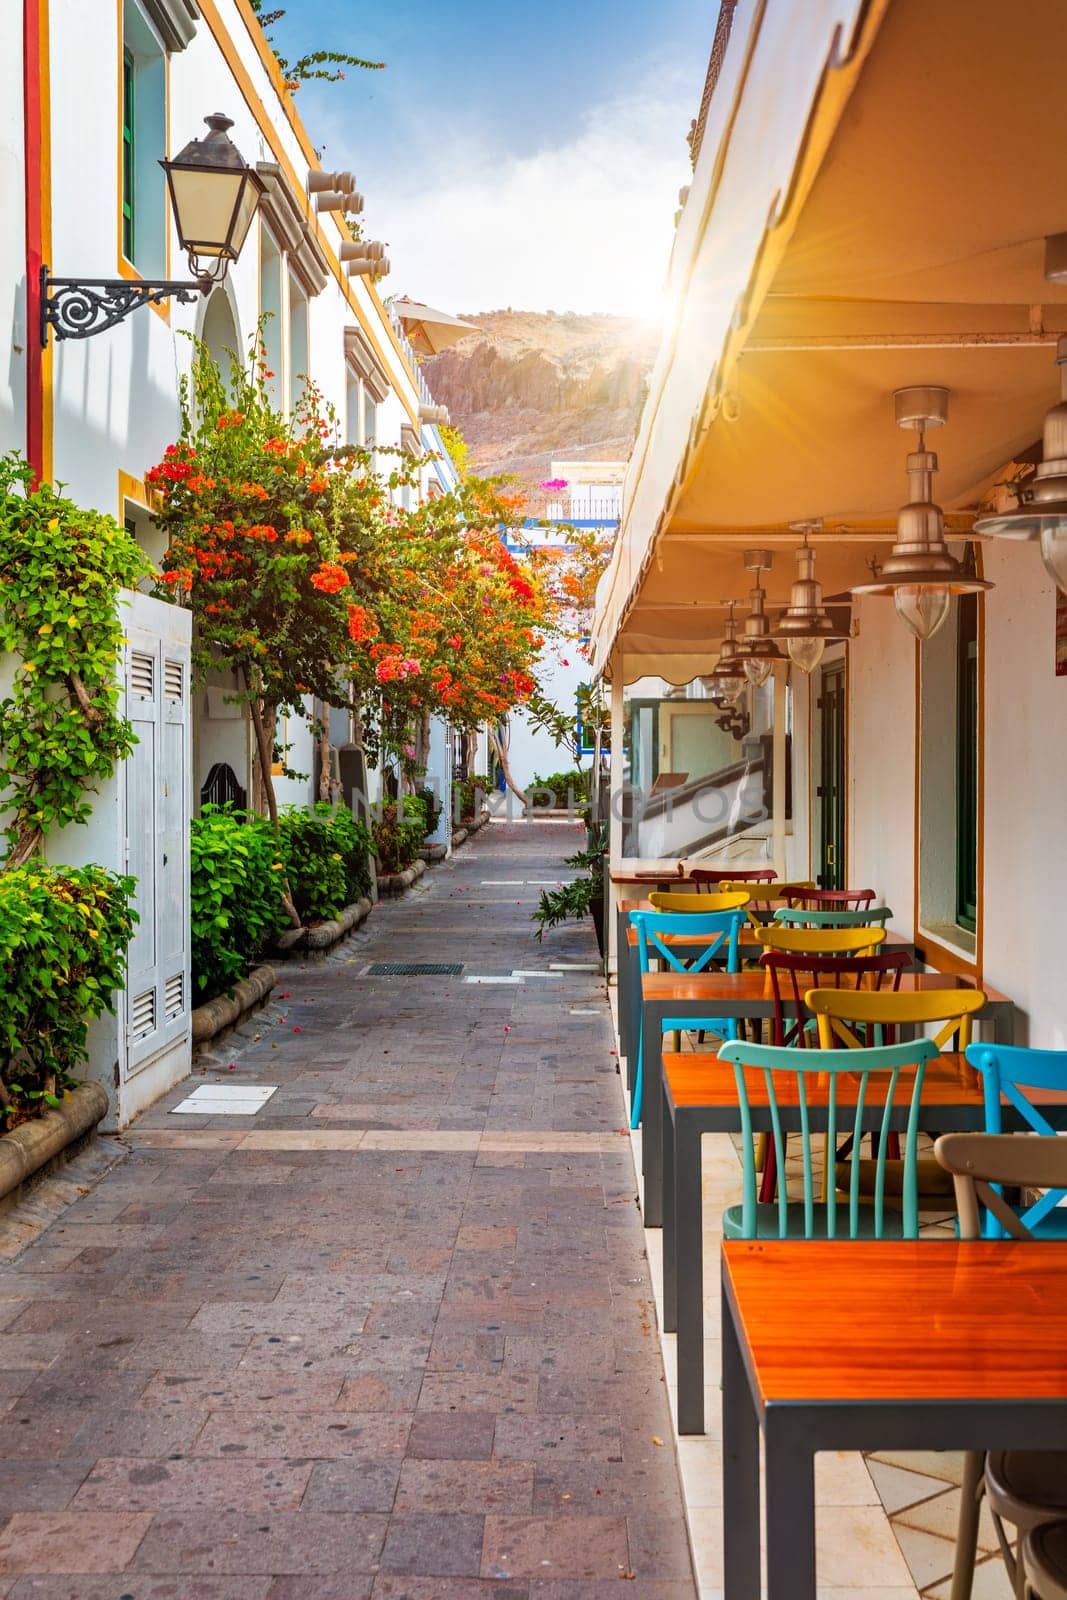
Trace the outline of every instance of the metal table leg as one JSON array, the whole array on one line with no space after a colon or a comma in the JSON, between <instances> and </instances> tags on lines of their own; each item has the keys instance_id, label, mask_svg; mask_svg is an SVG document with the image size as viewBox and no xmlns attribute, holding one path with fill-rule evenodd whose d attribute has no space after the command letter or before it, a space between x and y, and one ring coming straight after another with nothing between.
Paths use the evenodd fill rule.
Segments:
<instances>
[{"instance_id":1,"label":"metal table leg","mask_svg":"<svg viewBox=\"0 0 1067 1600\"><path fill-rule=\"evenodd\" d=\"M723 1478L724 1591L728 1600L758 1600L760 1593L760 1527L759 1426L728 1297L724 1291L722 1299L723 1422L722 1474Z\"/></svg>"},{"instance_id":2,"label":"metal table leg","mask_svg":"<svg viewBox=\"0 0 1067 1600\"><path fill-rule=\"evenodd\" d=\"M662 1140L661 1123L663 1074L662 1067L662 1021L664 1013L662 1006L646 1001L642 1007L642 1045L644 1082L642 1100L642 1167L644 1182L644 1222L646 1227L662 1227Z\"/></svg>"},{"instance_id":3,"label":"metal table leg","mask_svg":"<svg viewBox=\"0 0 1067 1600\"><path fill-rule=\"evenodd\" d=\"M702 1213L701 1133L698 1121L678 1107L674 1125L674 1225L676 1273L678 1424L679 1434L696 1434L704 1432L703 1218Z\"/></svg>"},{"instance_id":4,"label":"metal table leg","mask_svg":"<svg viewBox=\"0 0 1067 1600\"><path fill-rule=\"evenodd\" d=\"M764 1419L767 1556L767 1600L816 1600L815 1516L814 1497L814 1452L804 1436L803 1421L786 1415L772 1406L767 1408Z\"/></svg>"},{"instance_id":5,"label":"metal table leg","mask_svg":"<svg viewBox=\"0 0 1067 1600\"><path fill-rule=\"evenodd\" d=\"M677 1326L677 1260L676 1237L675 1158L675 1119L668 1098L667 1080L664 1073L661 1110L663 1167L663 1331L675 1333Z\"/></svg>"}]
</instances>

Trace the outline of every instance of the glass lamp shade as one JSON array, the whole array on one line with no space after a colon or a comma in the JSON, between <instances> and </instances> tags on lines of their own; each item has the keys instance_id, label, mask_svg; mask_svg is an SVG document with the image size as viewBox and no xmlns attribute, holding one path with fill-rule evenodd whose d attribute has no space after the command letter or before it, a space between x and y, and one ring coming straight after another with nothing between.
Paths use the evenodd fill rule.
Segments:
<instances>
[{"instance_id":1,"label":"glass lamp shade","mask_svg":"<svg viewBox=\"0 0 1067 1600\"><path fill-rule=\"evenodd\" d=\"M1067 595L1067 519L1060 521L1045 520L1042 526L1040 537L1040 546L1042 558L1046 569L1056 585L1063 593Z\"/></svg>"},{"instance_id":2,"label":"glass lamp shade","mask_svg":"<svg viewBox=\"0 0 1067 1600\"><path fill-rule=\"evenodd\" d=\"M787 649L792 662L806 674L812 673L822 660L825 648L826 640L820 637L796 637L787 640Z\"/></svg>"},{"instance_id":3,"label":"glass lamp shade","mask_svg":"<svg viewBox=\"0 0 1067 1600\"><path fill-rule=\"evenodd\" d=\"M744 673L750 683L755 687L761 687L767 682L771 675L774 667L774 660L769 658L747 656L744 662Z\"/></svg>"},{"instance_id":4,"label":"glass lamp shade","mask_svg":"<svg viewBox=\"0 0 1067 1600\"><path fill-rule=\"evenodd\" d=\"M894 603L898 615L920 641L928 640L939 630L948 615L952 590L946 586L920 585L898 585L893 592Z\"/></svg>"},{"instance_id":5,"label":"glass lamp shade","mask_svg":"<svg viewBox=\"0 0 1067 1600\"><path fill-rule=\"evenodd\" d=\"M255 171L247 166L226 132L233 122L219 113L205 119L211 131L204 140L191 140L173 160L161 162L167 178L180 244L189 256L192 266L198 256L228 262L237 260L263 192L263 182Z\"/></svg>"}]
</instances>

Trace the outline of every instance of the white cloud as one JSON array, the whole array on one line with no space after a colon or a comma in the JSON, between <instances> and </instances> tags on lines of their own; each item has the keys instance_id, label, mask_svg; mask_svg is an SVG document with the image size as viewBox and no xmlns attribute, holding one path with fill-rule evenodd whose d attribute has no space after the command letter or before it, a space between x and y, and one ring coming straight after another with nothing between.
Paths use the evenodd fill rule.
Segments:
<instances>
[{"instance_id":1,"label":"white cloud","mask_svg":"<svg viewBox=\"0 0 1067 1600\"><path fill-rule=\"evenodd\" d=\"M601 311L655 318L659 313L679 186L688 180L685 100L633 96L590 109L574 139L518 157L473 149L469 140L436 150L435 172L391 172L388 184L368 183L368 210L373 234L388 240L393 273L383 287L453 310L479 311L509 306L524 310Z\"/></svg>"}]
</instances>

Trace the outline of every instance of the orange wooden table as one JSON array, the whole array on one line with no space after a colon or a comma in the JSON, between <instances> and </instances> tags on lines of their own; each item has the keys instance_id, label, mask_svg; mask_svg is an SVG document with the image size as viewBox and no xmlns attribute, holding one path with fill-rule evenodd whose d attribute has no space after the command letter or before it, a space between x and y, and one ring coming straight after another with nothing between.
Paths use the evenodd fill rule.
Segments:
<instances>
[{"instance_id":1,"label":"orange wooden table","mask_svg":"<svg viewBox=\"0 0 1067 1600\"><path fill-rule=\"evenodd\" d=\"M759 1432L764 1434L767 1548L767 1600L816 1600L814 1456L824 1450L1063 1449L1067 1440L1067 1251L1061 1242L919 1240L915 1241L725 1242L722 1268L724 1589L729 1600L755 1600L761 1594Z\"/></svg>"},{"instance_id":2,"label":"orange wooden table","mask_svg":"<svg viewBox=\"0 0 1067 1600\"><path fill-rule=\"evenodd\" d=\"M768 972L762 971L732 974L719 971L696 974L654 971L640 975L644 1076L642 1124L642 1164L645 1194L644 1217L646 1226L662 1226L662 1166L663 1118L661 1101L663 1028L664 1019L689 1018L695 1028L703 1018L761 1018L773 1016L773 993ZM997 1042L1012 1043L1015 1009L1012 1000L997 991L986 989L986 1004L974 1017L989 1026ZM900 992L925 988L974 990L973 981L951 974L911 972L901 976ZM880 950L894 947L888 938Z\"/></svg>"},{"instance_id":3,"label":"orange wooden table","mask_svg":"<svg viewBox=\"0 0 1067 1600\"><path fill-rule=\"evenodd\" d=\"M701 1169L701 1140L704 1132L735 1132L740 1125L734 1068L713 1055L668 1053L664 1058L663 1124L664 1208L663 1227L664 1331L677 1333L679 1433L701 1433L704 1428L703 1215ZM944 1053L927 1064L922 1093L921 1127L930 1134L981 1129L986 1125L981 1077L960 1054ZM745 1075L753 1126L759 1132L772 1130L764 1075L752 1072ZM800 1129L800 1110L796 1082L781 1074L776 1084L782 1132ZM1033 1103L1054 1127L1067 1128L1067 1091L1029 1091ZM810 1126L816 1131L826 1127L826 1104L819 1092L820 1079L807 1078ZM911 1089L910 1073L900 1075L901 1098L891 1124L900 1131L905 1126ZM858 1079L837 1077L839 1111L854 1104ZM1005 1101L1002 1112L1006 1130L1024 1127L1014 1107ZM870 1131L880 1126L882 1107L876 1095L864 1124Z\"/></svg>"}]
</instances>

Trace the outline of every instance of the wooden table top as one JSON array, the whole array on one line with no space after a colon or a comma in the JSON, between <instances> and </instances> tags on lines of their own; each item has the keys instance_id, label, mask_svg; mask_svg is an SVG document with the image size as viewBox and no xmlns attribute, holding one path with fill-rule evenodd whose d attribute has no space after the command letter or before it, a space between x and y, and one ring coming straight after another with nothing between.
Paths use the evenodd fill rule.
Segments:
<instances>
[{"instance_id":1,"label":"wooden table top","mask_svg":"<svg viewBox=\"0 0 1067 1600\"><path fill-rule=\"evenodd\" d=\"M674 1106L733 1105L738 1101L734 1067L712 1053L664 1052L663 1069ZM983 1108L982 1079L961 1054L945 1052L927 1063L921 1097L924 1105L959 1105ZM776 1098L780 1106L800 1106L798 1076L782 1071L775 1076ZM807 1073L805 1083L809 1108L828 1106L829 1074ZM762 1069L746 1069L745 1084L751 1106L768 1106L766 1082ZM836 1074L838 1109L855 1106L860 1080L860 1074ZM896 1085L895 1104L908 1105L915 1071L902 1068ZM1055 1091L1056 1098L1067 1103L1067 1091ZM1043 1103L1051 1097L1043 1090L1038 1097ZM869 1087L869 1095L878 1091Z\"/></svg>"},{"instance_id":2,"label":"wooden table top","mask_svg":"<svg viewBox=\"0 0 1067 1600\"><path fill-rule=\"evenodd\" d=\"M709 941L706 934L702 935L681 933L656 936L668 947L706 946ZM892 931L888 931L884 940L877 943L876 948L879 953L897 949L913 950L914 941ZM739 945L746 949L762 953L765 947L759 939L755 930L747 921L742 924L739 936ZM636 929L632 925L627 927L627 943L632 948L636 947L638 942ZM654 909L649 906L643 909Z\"/></svg>"},{"instance_id":3,"label":"wooden table top","mask_svg":"<svg viewBox=\"0 0 1067 1600\"><path fill-rule=\"evenodd\" d=\"M763 970L734 973L718 971L700 973L650 972L642 974L642 998L664 1002L712 1002L716 1000L740 1000L773 999L773 991L769 971ZM972 991L976 986L971 980L960 975L935 972L906 972L900 975L899 993L931 990ZM993 989L983 986L987 1000L995 1004L1010 1004L1010 998ZM892 992L887 985L884 991L887 995Z\"/></svg>"},{"instance_id":4,"label":"wooden table top","mask_svg":"<svg viewBox=\"0 0 1067 1600\"><path fill-rule=\"evenodd\" d=\"M724 1271L756 1389L763 1403L808 1400L868 1401L1038 1398L1067 1405L1067 1249L1058 1241L724 1241Z\"/></svg>"}]
</instances>

